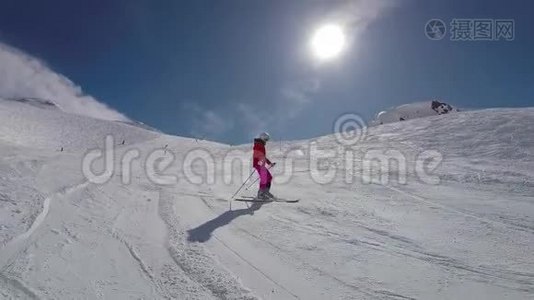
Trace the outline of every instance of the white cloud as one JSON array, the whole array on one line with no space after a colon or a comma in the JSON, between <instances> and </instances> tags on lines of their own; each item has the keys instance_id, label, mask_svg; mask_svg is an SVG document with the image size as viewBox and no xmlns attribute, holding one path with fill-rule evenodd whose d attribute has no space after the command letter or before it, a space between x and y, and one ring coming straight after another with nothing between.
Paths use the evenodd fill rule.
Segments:
<instances>
[{"instance_id":1,"label":"white cloud","mask_svg":"<svg viewBox=\"0 0 534 300\"><path fill-rule=\"evenodd\" d=\"M313 102L313 94L317 92L320 88L320 81L317 79L308 79L293 83L292 83L280 90L281 100L277 105L277 110L276 114L282 119L293 118L299 115L301 111L305 108L305 106Z\"/></svg>"},{"instance_id":2,"label":"white cloud","mask_svg":"<svg viewBox=\"0 0 534 300\"><path fill-rule=\"evenodd\" d=\"M393 8L402 2L398 0L350 0L344 2L340 5L333 8L331 12L325 18L327 22L334 22L340 24L345 28L349 30L350 36L353 38L358 38L361 33L374 21L389 9Z\"/></svg>"},{"instance_id":3,"label":"white cloud","mask_svg":"<svg viewBox=\"0 0 534 300\"><path fill-rule=\"evenodd\" d=\"M239 103L236 107L236 114L238 118L242 124L245 132L248 138L256 137L259 133L264 131L268 129L268 124L273 120L270 116L260 109L256 109L253 107L245 103Z\"/></svg>"},{"instance_id":4,"label":"white cloud","mask_svg":"<svg viewBox=\"0 0 534 300\"><path fill-rule=\"evenodd\" d=\"M233 128L233 124L232 120L212 110L203 108L195 103L188 102L183 104L183 109L188 111L193 117L190 133L197 138L216 138L221 137L231 129Z\"/></svg>"},{"instance_id":5,"label":"white cloud","mask_svg":"<svg viewBox=\"0 0 534 300\"><path fill-rule=\"evenodd\" d=\"M201 115L199 128L204 132L212 134L218 135L225 132L232 127L230 122L226 121L224 118L213 111L207 110L209 111L204 111Z\"/></svg>"},{"instance_id":6,"label":"white cloud","mask_svg":"<svg viewBox=\"0 0 534 300\"><path fill-rule=\"evenodd\" d=\"M83 94L81 87L77 86L67 78L53 71L49 68L40 60L4 44L0 43L0 97L11 98L29 97L46 99L53 102L64 111L101 119L128 121L127 117L120 113L99 102L91 96Z\"/></svg>"}]
</instances>

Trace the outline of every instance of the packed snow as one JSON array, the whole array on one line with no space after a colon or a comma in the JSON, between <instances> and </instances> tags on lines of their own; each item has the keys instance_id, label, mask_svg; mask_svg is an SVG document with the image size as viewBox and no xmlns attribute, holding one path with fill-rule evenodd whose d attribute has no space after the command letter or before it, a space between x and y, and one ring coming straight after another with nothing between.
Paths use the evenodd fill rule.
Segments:
<instances>
[{"instance_id":1,"label":"packed snow","mask_svg":"<svg viewBox=\"0 0 534 300\"><path fill-rule=\"evenodd\" d=\"M141 299L528 299L534 297L534 108L480 110L413 119L369 128L356 144L349 146L339 142L339 136L331 135L304 141L273 142L267 145L268 156L277 163L272 193L285 198L301 198L299 203L248 203L229 200L250 172L251 145L235 146L167 135L130 124L95 119L72 114L30 101L0 100L0 299L7 299ZM108 182L97 184L83 172L83 160L93 149L101 149L103 154L112 153L114 167ZM375 167L372 162L384 157L398 159L399 164ZM139 153L128 173L120 159ZM239 195L254 195L256 186L246 186ZM105 149L107 135L113 136L114 149ZM93 171L99 174L106 165L97 161ZM155 169L149 166L155 152Z\"/></svg>"}]
</instances>

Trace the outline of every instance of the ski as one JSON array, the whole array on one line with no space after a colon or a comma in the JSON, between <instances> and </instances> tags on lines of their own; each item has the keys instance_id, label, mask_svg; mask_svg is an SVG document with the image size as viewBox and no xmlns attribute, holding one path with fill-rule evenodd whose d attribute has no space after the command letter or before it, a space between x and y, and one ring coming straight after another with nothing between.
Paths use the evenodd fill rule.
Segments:
<instances>
[{"instance_id":1,"label":"ski","mask_svg":"<svg viewBox=\"0 0 534 300\"><path fill-rule=\"evenodd\" d=\"M263 203L276 202L293 203L296 203L300 201L300 199L285 199L281 198L265 199L260 199L253 197L244 197L242 198L238 198L234 199L235 201L248 202L259 202Z\"/></svg>"}]
</instances>

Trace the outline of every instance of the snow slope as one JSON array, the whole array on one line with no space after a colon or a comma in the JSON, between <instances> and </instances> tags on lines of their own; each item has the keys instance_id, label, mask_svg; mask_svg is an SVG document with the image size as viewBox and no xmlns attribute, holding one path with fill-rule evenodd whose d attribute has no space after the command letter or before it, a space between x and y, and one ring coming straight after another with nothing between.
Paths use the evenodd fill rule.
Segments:
<instances>
[{"instance_id":1,"label":"snow slope","mask_svg":"<svg viewBox=\"0 0 534 300\"><path fill-rule=\"evenodd\" d=\"M302 199L298 204L227 202L241 182L242 172L224 173L223 159L250 158L250 144L237 147L165 135L122 123L92 119L18 102L0 101L0 242L0 298L87 299L161 298L196 299L465 299L526 299L534 297L534 155L534 109L500 109L466 112L396 123L370 128L363 140L349 148L342 148L333 135L310 140L267 145L272 160L281 162L274 170L280 180L289 158L293 167L292 177L285 183L275 182L273 193ZM82 157L89 149L102 146L107 134L115 136L115 158L137 149L141 157L132 163L131 183L123 184L126 175L118 167L106 184L92 184L82 173ZM366 155L378 151L400 151L405 157L408 166L404 185L395 181L400 168L367 170ZM347 172L349 164L343 155L320 160L320 170L335 166L338 171L330 183L319 184L313 170L316 151L308 155L314 141L322 152L351 150L352 172ZM164 185L154 183L146 169L146 160L158 148L174 162L160 173L175 175L179 183ZM440 176L439 184L427 184L413 168L419 153L430 150L442 153L443 161L433 174ZM211 171L198 161L187 162L192 150L217 163L212 180L203 175ZM389 174L390 181L374 180ZM201 175L201 183L195 182L194 174ZM252 188L242 194L253 194Z\"/></svg>"},{"instance_id":2,"label":"snow slope","mask_svg":"<svg viewBox=\"0 0 534 300\"><path fill-rule=\"evenodd\" d=\"M435 100L430 101L426 101L406 104L391 108L387 110L379 112L375 119L371 121L371 125L378 125L421 118L458 112L458 109L446 103Z\"/></svg>"},{"instance_id":3,"label":"snow slope","mask_svg":"<svg viewBox=\"0 0 534 300\"><path fill-rule=\"evenodd\" d=\"M63 112L59 107L52 105L45 105L38 99L26 99L26 101L0 99L1 106L0 115L2 122L0 129L0 139L12 144L34 148L53 150L59 150L63 146L65 151L79 151L104 145L104 136L111 134L118 143L127 142L134 143L154 138L160 134L138 128L132 125L128 128L118 121L100 121L89 117Z\"/></svg>"}]
</instances>

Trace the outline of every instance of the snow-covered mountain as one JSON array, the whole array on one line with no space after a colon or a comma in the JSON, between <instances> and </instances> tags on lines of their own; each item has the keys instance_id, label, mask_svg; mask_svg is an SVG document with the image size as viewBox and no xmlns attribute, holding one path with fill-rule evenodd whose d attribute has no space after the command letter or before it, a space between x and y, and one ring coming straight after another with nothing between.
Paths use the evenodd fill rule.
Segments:
<instances>
[{"instance_id":1,"label":"snow-covered mountain","mask_svg":"<svg viewBox=\"0 0 534 300\"><path fill-rule=\"evenodd\" d=\"M0 139L15 145L24 146L39 149L58 150L62 148L66 151L84 151L99 146L103 146L105 135L112 135L121 144L123 140L128 144L136 143L157 137L158 133L150 131L119 121L102 121L89 117L65 112L52 101L34 98L0 99L0 117L2 124L0 128Z\"/></svg>"},{"instance_id":2,"label":"snow-covered mountain","mask_svg":"<svg viewBox=\"0 0 534 300\"><path fill-rule=\"evenodd\" d=\"M426 101L407 104L391 108L387 110L379 112L371 123L371 125L378 125L402 121L410 120L418 118L440 115L446 114L454 112L458 112L458 109L446 103L435 100L430 101Z\"/></svg>"},{"instance_id":3,"label":"snow-covered mountain","mask_svg":"<svg viewBox=\"0 0 534 300\"><path fill-rule=\"evenodd\" d=\"M232 146L166 135L120 122L100 120L67 113L35 102L0 100L0 298L87 299L163 298L172 299L480 299L528 299L534 296L534 172L534 108L469 111L392 123L370 128L360 142L349 148L338 143L339 136L331 135L311 140L268 145L268 154L277 162L273 192L284 197L302 199L297 204L228 202L250 170L228 174L228 162L237 159L250 160L250 145ZM112 154L114 170L105 184L93 184L82 172L83 158L95 147ZM158 175L175 176L175 181L167 179L158 184L148 165L155 150L164 156L154 161ZM374 167L372 163L385 157L397 159L398 164ZM106 135L114 136L115 149L103 149ZM127 172L121 161L132 154L131 171ZM325 183L329 168L338 171ZM281 174L291 166L292 174ZM254 187L241 193L252 194ZM101 166L96 162L96 174Z\"/></svg>"}]
</instances>

